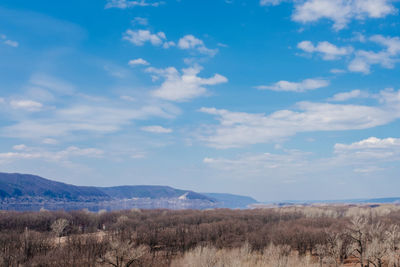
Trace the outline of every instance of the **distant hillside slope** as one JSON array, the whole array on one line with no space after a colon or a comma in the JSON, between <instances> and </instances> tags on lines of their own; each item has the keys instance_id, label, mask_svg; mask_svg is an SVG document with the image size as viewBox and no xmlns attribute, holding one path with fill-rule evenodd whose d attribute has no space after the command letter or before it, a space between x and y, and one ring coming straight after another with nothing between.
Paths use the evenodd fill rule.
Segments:
<instances>
[{"instance_id":1,"label":"distant hillside slope","mask_svg":"<svg viewBox=\"0 0 400 267\"><path fill-rule=\"evenodd\" d=\"M218 202L219 202L222 207L230 208L234 209L235 208L246 208L249 206L247 205L258 203L258 201L250 197L237 195L230 194L216 193L202 193L205 195L216 200Z\"/></svg>"},{"instance_id":2,"label":"distant hillside slope","mask_svg":"<svg viewBox=\"0 0 400 267\"><path fill-rule=\"evenodd\" d=\"M49 180L35 175L12 173L0 173L0 198L15 197L44 197L56 199L78 200L87 199L96 199L98 198L105 199L110 197L108 195L94 187L76 186Z\"/></svg>"},{"instance_id":3,"label":"distant hillside slope","mask_svg":"<svg viewBox=\"0 0 400 267\"><path fill-rule=\"evenodd\" d=\"M191 191L177 189L167 186L155 186L140 185L136 186L127 186L105 187L97 187L97 189L114 198L118 198L122 199L129 198L148 198L153 199L170 198L193 199L207 200L213 202L214 202L214 199L208 197L203 194L201 194Z\"/></svg>"},{"instance_id":4,"label":"distant hillside slope","mask_svg":"<svg viewBox=\"0 0 400 267\"><path fill-rule=\"evenodd\" d=\"M157 199L168 198L179 198L182 200L189 199L187 200L195 199L215 202L215 200L206 196L192 191L176 189L168 186L149 186L145 185L135 186L97 187L81 186L76 186L54 181L37 176L28 174L6 173L0 173L0 198L13 197L42 197L64 199L73 200L95 198L109 198L120 199L143 198Z\"/></svg>"},{"instance_id":5,"label":"distant hillside slope","mask_svg":"<svg viewBox=\"0 0 400 267\"><path fill-rule=\"evenodd\" d=\"M364 200L361 202L374 203L400 203L400 197L392 197L390 198L376 198Z\"/></svg>"},{"instance_id":6,"label":"distant hillside slope","mask_svg":"<svg viewBox=\"0 0 400 267\"><path fill-rule=\"evenodd\" d=\"M145 185L105 187L77 186L54 181L37 176L28 174L8 173L0 173L0 209L25 210L37 210L41 208L52 209L68 209L66 210L87 208L93 211L103 209L111 210L116 209L122 209L139 208L148 209L155 208L188 209L225 208L245 208L251 204L257 203L257 201L249 197L228 194L206 193L198 193L193 191L177 189L167 186L153 186Z\"/></svg>"}]
</instances>

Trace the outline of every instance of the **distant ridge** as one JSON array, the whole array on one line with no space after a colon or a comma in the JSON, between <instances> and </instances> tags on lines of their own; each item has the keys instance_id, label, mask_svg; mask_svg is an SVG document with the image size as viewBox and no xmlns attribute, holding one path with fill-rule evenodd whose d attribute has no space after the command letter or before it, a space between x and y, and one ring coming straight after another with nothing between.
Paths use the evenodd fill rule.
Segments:
<instances>
[{"instance_id":1,"label":"distant ridge","mask_svg":"<svg viewBox=\"0 0 400 267\"><path fill-rule=\"evenodd\" d=\"M302 201L291 200L280 202L257 203L257 204L252 207L261 207L267 205L285 206L300 205L304 205L327 204L338 204L349 205L354 204L352 205L377 204L400 204L400 197L389 197L385 198L371 198L353 199L331 200L300 200Z\"/></svg>"},{"instance_id":2,"label":"distant ridge","mask_svg":"<svg viewBox=\"0 0 400 267\"><path fill-rule=\"evenodd\" d=\"M146 185L105 187L77 186L54 181L30 174L8 173L0 173L0 209L13 210L37 210L42 208L49 209L66 209L66 210L87 208L94 211L102 209L108 210L138 208L150 209L155 208L182 209L231 208L246 208L248 205L257 203L257 201L249 197L239 196L228 194L204 193L197 193L193 191L177 189L167 186L154 186Z\"/></svg>"},{"instance_id":3,"label":"distant ridge","mask_svg":"<svg viewBox=\"0 0 400 267\"><path fill-rule=\"evenodd\" d=\"M105 193L95 187L80 186L76 186L50 180L34 175L14 173L0 173L0 198L5 198L38 197L58 199L76 200L95 199L109 199L110 197Z\"/></svg>"},{"instance_id":4,"label":"distant ridge","mask_svg":"<svg viewBox=\"0 0 400 267\"><path fill-rule=\"evenodd\" d=\"M135 186L126 186L104 187L97 187L98 190L106 194L111 197L116 198L149 198L153 199L164 198L178 198L186 193L186 199L199 199L208 200L214 202L214 199L210 198L206 196L192 191L176 189L168 186L156 186L140 185Z\"/></svg>"},{"instance_id":5,"label":"distant ridge","mask_svg":"<svg viewBox=\"0 0 400 267\"><path fill-rule=\"evenodd\" d=\"M232 208L232 209L236 208L245 207L249 206L249 205L257 203L257 201L251 197L238 195L222 193L203 193L204 195L212 198L221 203L223 203L222 205L227 208Z\"/></svg>"}]
</instances>

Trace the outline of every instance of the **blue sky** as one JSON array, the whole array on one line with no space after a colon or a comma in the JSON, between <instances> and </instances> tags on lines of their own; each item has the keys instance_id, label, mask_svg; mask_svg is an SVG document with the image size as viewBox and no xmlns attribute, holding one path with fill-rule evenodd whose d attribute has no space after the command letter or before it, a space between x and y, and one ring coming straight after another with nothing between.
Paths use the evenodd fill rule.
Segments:
<instances>
[{"instance_id":1,"label":"blue sky","mask_svg":"<svg viewBox=\"0 0 400 267\"><path fill-rule=\"evenodd\" d=\"M203 192L228 192L252 196L261 201L297 199L332 199L398 196L400 165L400 47L399 2L388 0L265 0L258 1L222 0L165 0L125 0L49 1L3 0L0 5L0 165L1 171L31 173L72 184L107 186L127 184L161 184Z\"/></svg>"}]
</instances>

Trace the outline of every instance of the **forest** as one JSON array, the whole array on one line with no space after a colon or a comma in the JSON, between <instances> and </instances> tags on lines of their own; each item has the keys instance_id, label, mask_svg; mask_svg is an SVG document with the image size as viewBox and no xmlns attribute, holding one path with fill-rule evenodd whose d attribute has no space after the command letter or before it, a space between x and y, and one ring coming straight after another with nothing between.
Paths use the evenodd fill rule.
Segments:
<instances>
[{"instance_id":1,"label":"forest","mask_svg":"<svg viewBox=\"0 0 400 267\"><path fill-rule=\"evenodd\" d=\"M280 266L336 266L400 267L400 205L317 205L308 206L273 207L242 210L219 209L205 210L141 210L137 209L107 212L108 211L90 212L86 210L72 211L54 211L24 212L0 211L0 266L175 266L213 267L232 266Z\"/></svg>"}]
</instances>

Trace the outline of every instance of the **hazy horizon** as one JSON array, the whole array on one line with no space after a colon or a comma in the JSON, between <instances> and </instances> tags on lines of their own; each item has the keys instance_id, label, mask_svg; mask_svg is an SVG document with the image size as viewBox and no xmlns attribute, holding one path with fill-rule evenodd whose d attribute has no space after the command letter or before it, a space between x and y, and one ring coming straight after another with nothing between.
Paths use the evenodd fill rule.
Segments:
<instances>
[{"instance_id":1,"label":"hazy horizon","mask_svg":"<svg viewBox=\"0 0 400 267\"><path fill-rule=\"evenodd\" d=\"M0 11L0 171L32 174L75 185L100 186L135 185L163 185L200 192L228 193L250 196L262 202L286 200L329 200L392 197L398 197L400 166L400 65L399 2L392 0L367 1L321 0L212 0L195 1L185 0L130 0L44 1L2 0Z\"/></svg>"}]
</instances>

